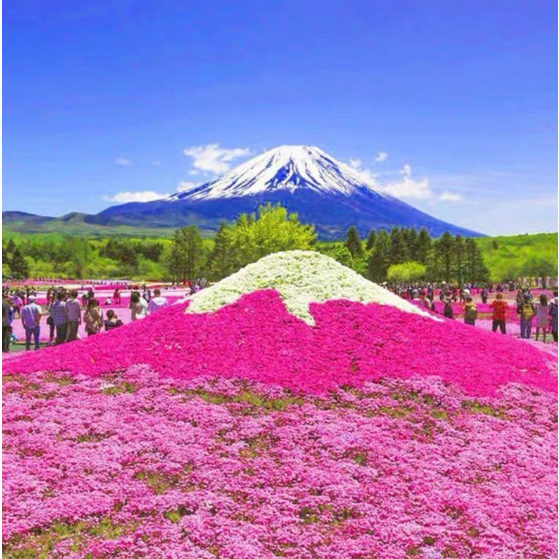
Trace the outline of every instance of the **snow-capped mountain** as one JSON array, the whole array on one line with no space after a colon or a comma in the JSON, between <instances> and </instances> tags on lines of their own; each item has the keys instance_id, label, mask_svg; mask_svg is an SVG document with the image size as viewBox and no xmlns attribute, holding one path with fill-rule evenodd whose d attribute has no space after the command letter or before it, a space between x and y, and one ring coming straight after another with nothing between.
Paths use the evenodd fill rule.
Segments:
<instances>
[{"instance_id":1,"label":"snow-capped mountain","mask_svg":"<svg viewBox=\"0 0 559 559\"><path fill-rule=\"evenodd\" d=\"M109 208L94 216L89 216L87 221L100 224L119 224L164 227L176 227L194 223L206 229L217 229L221 221L234 219L242 212L253 212L263 203L281 203L291 212L297 212L302 222L314 224L321 238L341 238L349 226L355 225L364 237L371 229L388 229L392 226L426 228L436 237L446 231L465 236L479 236L479 234L441 221L378 189L373 182L351 167L335 159L316 147L298 146L281 146L253 158L229 171L217 179L165 199L142 203L129 203Z\"/></svg>"},{"instance_id":2,"label":"snow-capped mountain","mask_svg":"<svg viewBox=\"0 0 559 559\"><path fill-rule=\"evenodd\" d=\"M284 190L292 193L303 188L322 195L339 194L349 197L364 188L375 190L374 185L353 168L331 157L317 147L299 146L282 146L266 152L236 167L216 180L191 190L173 195L170 199L208 200L222 198L231 198L275 192Z\"/></svg>"}]
</instances>

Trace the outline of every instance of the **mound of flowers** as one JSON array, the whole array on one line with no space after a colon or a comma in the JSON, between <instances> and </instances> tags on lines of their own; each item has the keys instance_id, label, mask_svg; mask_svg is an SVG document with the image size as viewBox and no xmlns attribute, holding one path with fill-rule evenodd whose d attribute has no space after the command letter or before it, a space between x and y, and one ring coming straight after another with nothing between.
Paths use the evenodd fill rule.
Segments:
<instances>
[{"instance_id":1,"label":"mound of flowers","mask_svg":"<svg viewBox=\"0 0 559 559\"><path fill-rule=\"evenodd\" d=\"M138 558L247 559L285 557L296 559L491 558L547 558L557 554L557 356L526 343L447 320L436 320L398 298L397 307L379 286L353 287L342 282L352 272L310 255L307 273L304 253L286 253L257 263L188 301L111 332L9 360L4 363L4 556L73 559Z\"/></svg>"}]
</instances>

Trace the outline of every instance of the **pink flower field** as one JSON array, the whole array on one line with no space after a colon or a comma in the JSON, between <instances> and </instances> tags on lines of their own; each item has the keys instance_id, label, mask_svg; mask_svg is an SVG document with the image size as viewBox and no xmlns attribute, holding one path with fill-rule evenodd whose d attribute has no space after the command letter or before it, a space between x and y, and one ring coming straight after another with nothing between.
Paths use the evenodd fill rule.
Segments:
<instances>
[{"instance_id":1,"label":"pink flower field","mask_svg":"<svg viewBox=\"0 0 559 559\"><path fill-rule=\"evenodd\" d=\"M4 362L4 556L16 559L39 557L75 559L123 558L248 559L285 557L296 559L359 559L428 558L546 559L557 556L557 352L452 321L438 321L389 306L337 300L311 304L312 326L288 312L276 290L255 291L212 313L186 314L186 302L111 332L80 341L15 357Z\"/></svg>"}]
</instances>

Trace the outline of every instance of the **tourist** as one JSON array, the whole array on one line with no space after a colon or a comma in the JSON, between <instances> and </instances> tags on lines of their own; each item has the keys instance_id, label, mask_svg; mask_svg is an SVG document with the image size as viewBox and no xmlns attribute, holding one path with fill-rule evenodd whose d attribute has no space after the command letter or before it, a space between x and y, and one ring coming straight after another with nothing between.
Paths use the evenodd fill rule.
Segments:
<instances>
[{"instance_id":1,"label":"tourist","mask_svg":"<svg viewBox=\"0 0 559 559\"><path fill-rule=\"evenodd\" d=\"M47 344L48 346L52 346L53 344L55 332L55 327L52 310L52 305L48 305L48 311L47 324L49 327L49 340Z\"/></svg>"},{"instance_id":2,"label":"tourist","mask_svg":"<svg viewBox=\"0 0 559 559\"><path fill-rule=\"evenodd\" d=\"M162 296L160 289L154 289L154 297L149 301L148 310L148 314L153 314L157 312L163 308L168 306L169 304L166 298Z\"/></svg>"},{"instance_id":3,"label":"tourist","mask_svg":"<svg viewBox=\"0 0 559 559\"><path fill-rule=\"evenodd\" d=\"M78 295L78 291L73 289L70 293L70 299L66 302L67 318L67 336L66 341L68 342L76 340L78 336L78 330L82 320L81 315L81 308L77 299Z\"/></svg>"},{"instance_id":4,"label":"tourist","mask_svg":"<svg viewBox=\"0 0 559 559\"><path fill-rule=\"evenodd\" d=\"M453 315L452 300L449 292L445 297L441 298L444 306L443 312L443 316L444 316L449 319L454 319Z\"/></svg>"},{"instance_id":5,"label":"tourist","mask_svg":"<svg viewBox=\"0 0 559 559\"><path fill-rule=\"evenodd\" d=\"M536 342L539 338L540 328L542 331L543 341L545 344L546 338L546 333L549 312L548 299L545 294L541 294L539 298L539 302L535 305L536 315Z\"/></svg>"},{"instance_id":6,"label":"tourist","mask_svg":"<svg viewBox=\"0 0 559 559\"><path fill-rule=\"evenodd\" d=\"M21 311L23 303L23 301L19 294L19 292L16 292L13 297L12 300L12 306L14 313L17 313L18 317L21 317Z\"/></svg>"},{"instance_id":7,"label":"tourist","mask_svg":"<svg viewBox=\"0 0 559 559\"><path fill-rule=\"evenodd\" d=\"M31 338L33 337L36 351L40 348L40 321L42 314L42 308L35 302L36 298L34 295L30 294L28 298L28 304L24 306L20 314L23 327L25 331L25 343L27 352L31 349Z\"/></svg>"},{"instance_id":8,"label":"tourist","mask_svg":"<svg viewBox=\"0 0 559 559\"><path fill-rule=\"evenodd\" d=\"M104 323L105 331L109 331L115 328L122 326L123 322L118 318L114 310L108 310L106 314L107 318Z\"/></svg>"},{"instance_id":9,"label":"tourist","mask_svg":"<svg viewBox=\"0 0 559 559\"><path fill-rule=\"evenodd\" d=\"M66 342L67 330L67 320L68 322L66 304L66 295L64 291L61 290L57 292L55 302L51 305L51 309L54 325L56 329L56 335L55 344L58 345Z\"/></svg>"},{"instance_id":10,"label":"tourist","mask_svg":"<svg viewBox=\"0 0 559 559\"><path fill-rule=\"evenodd\" d=\"M475 322L477 317L477 307L471 296L467 295L465 299L465 302L463 307L464 311L464 320L465 324L471 325L475 326Z\"/></svg>"},{"instance_id":11,"label":"tourist","mask_svg":"<svg viewBox=\"0 0 559 559\"><path fill-rule=\"evenodd\" d=\"M481 291L481 299L483 304L487 304L488 298L488 291L485 285Z\"/></svg>"},{"instance_id":12,"label":"tourist","mask_svg":"<svg viewBox=\"0 0 559 559\"><path fill-rule=\"evenodd\" d=\"M9 343L11 332L11 327L10 316L11 306L8 294L4 291L2 298L2 352L9 352Z\"/></svg>"},{"instance_id":13,"label":"tourist","mask_svg":"<svg viewBox=\"0 0 559 559\"><path fill-rule=\"evenodd\" d=\"M84 314L85 330L88 336L97 334L101 331L102 323L102 315L100 310L98 301L94 299L88 299L87 309Z\"/></svg>"},{"instance_id":14,"label":"tourist","mask_svg":"<svg viewBox=\"0 0 559 559\"><path fill-rule=\"evenodd\" d=\"M113 296L114 304L116 305L120 305L121 301L121 295L120 290L117 286L114 291Z\"/></svg>"},{"instance_id":15,"label":"tourist","mask_svg":"<svg viewBox=\"0 0 559 559\"><path fill-rule=\"evenodd\" d=\"M549 316L551 320L551 330L554 342L558 342L558 291L554 291L553 294L554 296L550 305L549 306Z\"/></svg>"},{"instance_id":16,"label":"tourist","mask_svg":"<svg viewBox=\"0 0 559 559\"><path fill-rule=\"evenodd\" d=\"M524 295L520 311L520 337L524 339L530 339L533 319L535 312L534 304L533 304L531 296L528 291Z\"/></svg>"},{"instance_id":17,"label":"tourist","mask_svg":"<svg viewBox=\"0 0 559 559\"><path fill-rule=\"evenodd\" d=\"M490 306L493 310L493 314L492 331L496 332L499 327L502 334L506 334L506 320L508 309L508 304L503 299L502 293L497 293L496 300L491 303Z\"/></svg>"},{"instance_id":18,"label":"tourist","mask_svg":"<svg viewBox=\"0 0 559 559\"><path fill-rule=\"evenodd\" d=\"M130 304L131 316L131 321L135 321L143 318L147 316L148 309L148 305L146 301L140 296L139 292L136 291L131 294Z\"/></svg>"}]
</instances>

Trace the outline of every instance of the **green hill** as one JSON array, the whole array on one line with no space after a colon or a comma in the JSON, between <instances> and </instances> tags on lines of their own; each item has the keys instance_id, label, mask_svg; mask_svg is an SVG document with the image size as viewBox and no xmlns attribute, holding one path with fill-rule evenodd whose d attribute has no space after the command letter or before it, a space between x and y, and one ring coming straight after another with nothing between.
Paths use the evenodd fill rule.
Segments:
<instances>
[{"instance_id":1,"label":"green hill","mask_svg":"<svg viewBox=\"0 0 559 559\"><path fill-rule=\"evenodd\" d=\"M521 276L533 277L549 275L556 276L558 272L558 233L543 233L541 234L489 237L475 239L481 250L486 264L490 271L492 280L497 281L514 278Z\"/></svg>"}]
</instances>

